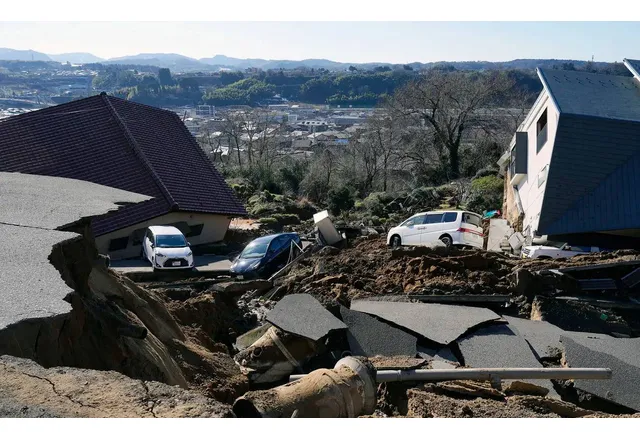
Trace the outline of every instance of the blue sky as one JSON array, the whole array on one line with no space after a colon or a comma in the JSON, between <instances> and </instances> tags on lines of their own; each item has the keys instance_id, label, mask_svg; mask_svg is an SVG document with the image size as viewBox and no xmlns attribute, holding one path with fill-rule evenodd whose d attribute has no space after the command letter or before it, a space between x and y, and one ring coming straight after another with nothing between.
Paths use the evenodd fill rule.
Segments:
<instances>
[{"instance_id":1,"label":"blue sky","mask_svg":"<svg viewBox=\"0 0 640 439\"><path fill-rule=\"evenodd\" d=\"M620 61L624 58L640 58L640 22L94 22L0 22L0 47L35 50L54 54L66 52L87 52L105 58L148 52L178 53L196 58L208 57L218 54L242 58L288 59L324 58L345 62L389 62L393 63L472 60L503 61L521 58L590 59L593 54L596 61Z\"/></svg>"}]
</instances>

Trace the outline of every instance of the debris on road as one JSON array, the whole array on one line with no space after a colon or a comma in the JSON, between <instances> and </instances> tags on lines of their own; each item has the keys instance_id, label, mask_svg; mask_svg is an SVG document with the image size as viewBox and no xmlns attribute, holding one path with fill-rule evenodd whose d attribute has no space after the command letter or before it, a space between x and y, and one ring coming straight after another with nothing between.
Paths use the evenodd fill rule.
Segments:
<instances>
[{"instance_id":1,"label":"debris on road","mask_svg":"<svg viewBox=\"0 0 640 439\"><path fill-rule=\"evenodd\" d=\"M533 368L542 367L525 339L513 331L508 325L502 324L491 325L491 326L479 329L459 340L457 344L463 356L465 365L478 368L491 368L512 367ZM512 391L516 392L526 386L527 393L556 398L560 398L553 388L551 381L547 380L528 380L516 382L504 382L506 392Z\"/></svg>"},{"instance_id":2,"label":"debris on road","mask_svg":"<svg viewBox=\"0 0 640 439\"><path fill-rule=\"evenodd\" d=\"M360 312L341 307L340 311L343 322L348 326L347 337L351 354L357 356L363 356L372 357L379 355L390 357L401 355L415 357L416 351L417 338L413 335L384 323L365 313Z\"/></svg>"},{"instance_id":3,"label":"debris on road","mask_svg":"<svg viewBox=\"0 0 640 439\"><path fill-rule=\"evenodd\" d=\"M357 300L352 302L352 309L370 314L376 315L384 320L392 322L441 345L446 345L453 341L470 329L485 322L501 319L499 315L489 309L469 307L420 303L409 303Z\"/></svg>"},{"instance_id":4,"label":"debris on road","mask_svg":"<svg viewBox=\"0 0 640 439\"><path fill-rule=\"evenodd\" d=\"M596 364L612 369L612 379L607 381L599 382L578 379L573 381L573 387L636 411L640 411L640 359L638 354L640 350L640 339L621 339L609 338L605 339L585 338L578 340L562 335L561 340L564 351L563 361L570 368L582 367L586 364Z\"/></svg>"},{"instance_id":5,"label":"debris on road","mask_svg":"<svg viewBox=\"0 0 640 439\"><path fill-rule=\"evenodd\" d=\"M314 298L310 295L306 294L293 294L287 296L278 302L274 308L267 316L267 320L271 323L284 331L304 337L316 342L334 330L346 329L348 327L328 311Z\"/></svg>"}]
</instances>

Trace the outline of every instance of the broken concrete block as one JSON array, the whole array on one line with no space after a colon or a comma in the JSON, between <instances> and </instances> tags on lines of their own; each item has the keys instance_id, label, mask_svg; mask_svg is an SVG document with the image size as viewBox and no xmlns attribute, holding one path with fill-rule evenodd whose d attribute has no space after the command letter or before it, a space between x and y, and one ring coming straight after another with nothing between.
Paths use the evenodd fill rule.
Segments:
<instances>
[{"instance_id":1,"label":"broken concrete block","mask_svg":"<svg viewBox=\"0 0 640 439\"><path fill-rule=\"evenodd\" d=\"M250 346L235 355L234 360L240 367L241 371L252 383L267 383L281 380L295 371L300 371L303 365L310 359L325 351L325 345L320 342L314 342L308 338L284 331L272 326Z\"/></svg>"},{"instance_id":2,"label":"broken concrete block","mask_svg":"<svg viewBox=\"0 0 640 439\"><path fill-rule=\"evenodd\" d=\"M521 233L517 232L513 234L508 238L509 245L515 250L520 250L522 247L525 240L524 236Z\"/></svg>"},{"instance_id":3,"label":"broken concrete block","mask_svg":"<svg viewBox=\"0 0 640 439\"><path fill-rule=\"evenodd\" d=\"M374 356L369 358L369 360L376 370L405 370L416 369L426 364L427 360L408 356Z\"/></svg>"},{"instance_id":4,"label":"broken concrete block","mask_svg":"<svg viewBox=\"0 0 640 439\"><path fill-rule=\"evenodd\" d=\"M245 333L238 337L235 342L235 348L241 351L247 348L257 341L261 337L263 336L272 325L269 323L266 324Z\"/></svg>"},{"instance_id":5,"label":"broken concrete block","mask_svg":"<svg viewBox=\"0 0 640 439\"><path fill-rule=\"evenodd\" d=\"M345 324L324 308L324 306L312 296L308 294L292 294L285 297L276 304L273 310L268 313L266 320L283 330L316 341L325 336L331 331L348 328Z\"/></svg>"}]
</instances>

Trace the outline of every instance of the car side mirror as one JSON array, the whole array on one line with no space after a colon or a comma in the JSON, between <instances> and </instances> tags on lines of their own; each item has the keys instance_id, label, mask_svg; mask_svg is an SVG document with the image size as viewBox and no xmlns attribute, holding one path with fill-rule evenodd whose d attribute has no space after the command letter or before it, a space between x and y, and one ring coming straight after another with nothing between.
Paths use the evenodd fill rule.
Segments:
<instances>
[{"instance_id":1,"label":"car side mirror","mask_svg":"<svg viewBox=\"0 0 640 439\"><path fill-rule=\"evenodd\" d=\"M151 243L150 247L153 248L155 248L155 244Z\"/></svg>"},{"instance_id":2,"label":"car side mirror","mask_svg":"<svg viewBox=\"0 0 640 439\"><path fill-rule=\"evenodd\" d=\"M189 246L190 248L191 244L190 242L189 242L187 242L187 246Z\"/></svg>"}]
</instances>

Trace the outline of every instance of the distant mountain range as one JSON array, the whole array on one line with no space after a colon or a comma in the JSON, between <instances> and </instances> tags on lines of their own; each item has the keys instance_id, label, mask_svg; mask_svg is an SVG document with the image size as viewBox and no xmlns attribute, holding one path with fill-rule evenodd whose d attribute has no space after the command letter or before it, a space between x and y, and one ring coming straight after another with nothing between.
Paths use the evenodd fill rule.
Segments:
<instances>
[{"instance_id":1,"label":"distant mountain range","mask_svg":"<svg viewBox=\"0 0 640 439\"><path fill-rule=\"evenodd\" d=\"M64 63L68 62L74 64L98 63L105 61L104 59L96 56L90 53L76 52L76 53L50 54L48 55L51 60L58 62Z\"/></svg>"},{"instance_id":2,"label":"distant mountain range","mask_svg":"<svg viewBox=\"0 0 640 439\"><path fill-rule=\"evenodd\" d=\"M271 69L290 69L303 67L318 69L323 68L329 70L345 70L352 66L357 68L368 69L380 66L397 66L402 64L383 63L344 63L324 59L286 60L245 59L216 55L210 58L197 59L173 53L144 53L136 55L111 58L106 60L89 53L71 53L52 55L30 50L19 50L4 48L0 48L0 60L35 61L54 61L64 63L82 64L91 63L138 65L165 67L175 71L213 71L223 69L232 69L243 70L248 68ZM474 61L450 62L445 61L425 63L416 62L407 64L415 69L426 68L444 64L453 66L458 69L472 70L495 69L533 69L537 67L548 67L563 63L573 63L577 68L588 61L574 60L540 59L518 59L504 62ZM609 64L597 62L595 64L599 66Z\"/></svg>"}]
</instances>

